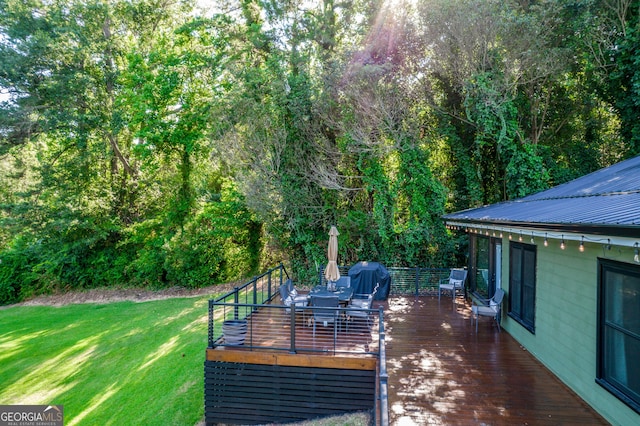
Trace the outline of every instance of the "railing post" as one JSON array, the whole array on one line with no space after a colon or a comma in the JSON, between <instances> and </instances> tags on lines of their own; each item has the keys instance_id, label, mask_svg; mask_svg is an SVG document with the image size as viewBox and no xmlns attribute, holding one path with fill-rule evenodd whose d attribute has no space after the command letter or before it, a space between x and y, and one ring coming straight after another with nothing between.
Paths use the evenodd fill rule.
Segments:
<instances>
[{"instance_id":1,"label":"railing post","mask_svg":"<svg viewBox=\"0 0 640 426\"><path fill-rule=\"evenodd\" d=\"M419 283L420 267L416 267L415 282L415 295L416 297L419 296Z\"/></svg>"},{"instance_id":2,"label":"railing post","mask_svg":"<svg viewBox=\"0 0 640 426\"><path fill-rule=\"evenodd\" d=\"M214 321L213 304L213 300L209 300L209 319L208 340L208 347L213 348L214 346L213 340L214 330Z\"/></svg>"},{"instance_id":3,"label":"railing post","mask_svg":"<svg viewBox=\"0 0 640 426\"><path fill-rule=\"evenodd\" d=\"M279 286L281 286L284 282L284 265L281 263L279 266L280 273L279 274Z\"/></svg>"},{"instance_id":4,"label":"railing post","mask_svg":"<svg viewBox=\"0 0 640 426\"><path fill-rule=\"evenodd\" d=\"M384 332L380 336L380 362L379 385L380 392L379 397L380 402L379 405L380 409L379 422L380 426L389 426L388 409L388 374L386 368L386 359L385 336Z\"/></svg>"},{"instance_id":5,"label":"railing post","mask_svg":"<svg viewBox=\"0 0 640 426\"><path fill-rule=\"evenodd\" d=\"M239 319L239 309L238 305L239 301L239 289L236 285L236 287L234 287L234 319L237 320Z\"/></svg>"},{"instance_id":6,"label":"railing post","mask_svg":"<svg viewBox=\"0 0 640 426\"><path fill-rule=\"evenodd\" d=\"M290 307L290 353L292 354L296 354L296 344L295 342L296 338L295 325L296 311L296 307L295 303L292 303Z\"/></svg>"},{"instance_id":7,"label":"railing post","mask_svg":"<svg viewBox=\"0 0 640 426\"><path fill-rule=\"evenodd\" d=\"M384 327L383 309L380 306L379 311L379 393L377 397L380 403L375 405L380 407L379 419L375 419L376 415L376 410L374 410L374 424L378 424L382 426L389 426L388 391L388 375L386 367L386 343ZM374 404L378 401L374 400Z\"/></svg>"},{"instance_id":8,"label":"railing post","mask_svg":"<svg viewBox=\"0 0 640 426\"><path fill-rule=\"evenodd\" d=\"M256 305L257 305L258 301L257 300L257 277L254 281L253 290L253 304ZM257 306L254 306L252 310L253 313L257 312ZM270 278L270 272L269 274L269 280Z\"/></svg>"}]
</instances>

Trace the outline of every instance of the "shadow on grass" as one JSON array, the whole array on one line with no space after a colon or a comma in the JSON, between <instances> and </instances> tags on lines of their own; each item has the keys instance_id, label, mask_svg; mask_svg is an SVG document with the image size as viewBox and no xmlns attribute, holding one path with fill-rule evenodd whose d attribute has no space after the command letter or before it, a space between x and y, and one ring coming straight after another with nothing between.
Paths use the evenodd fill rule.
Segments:
<instances>
[{"instance_id":1,"label":"shadow on grass","mask_svg":"<svg viewBox=\"0 0 640 426\"><path fill-rule=\"evenodd\" d=\"M64 404L66 425L84 424L195 424L203 417L203 363L207 340L207 297L194 299L172 299L140 303L127 302L99 305L93 304L58 307L17 307L4 310L0 333L0 382L4 385L0 391L0 401L4 404Z\"/></svg>"}]
</instances>

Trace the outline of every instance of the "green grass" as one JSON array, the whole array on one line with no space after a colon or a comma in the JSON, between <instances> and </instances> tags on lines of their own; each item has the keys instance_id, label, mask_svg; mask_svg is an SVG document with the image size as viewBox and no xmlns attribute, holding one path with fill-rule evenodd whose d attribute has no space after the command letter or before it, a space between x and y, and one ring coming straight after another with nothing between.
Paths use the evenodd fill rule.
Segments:
<instances>
[{"instance_id":1,"label":"green grass","mask_svg":"<svg viewBox=\"0 0 640 426\"><path fill-rule=\"evenodd\" d=\"M0 310L0 404L64 404L65 425L172 425L193 425L203 421L203 366L207 341L207 297L199 298L180 298L140 303L128 302L70 305L62 307L14 307Z\"/></svg>"},{"instance_id":2,"label":"green grass","mask_svg":"<svg viewBox=\"0 0 640 426\"><path fill-rule=\"evenodd\" d=\"M179 298L140 303L124 302L101 304L79 304L60 307L13 307L0 310L0 405L63 404L65 425L195 425L204 422L204 362L207 343L208 297L195 298ZM365 425L369 423L368 415L360 413L300 423L305 426Z\"/></svg>"}]
</instances>

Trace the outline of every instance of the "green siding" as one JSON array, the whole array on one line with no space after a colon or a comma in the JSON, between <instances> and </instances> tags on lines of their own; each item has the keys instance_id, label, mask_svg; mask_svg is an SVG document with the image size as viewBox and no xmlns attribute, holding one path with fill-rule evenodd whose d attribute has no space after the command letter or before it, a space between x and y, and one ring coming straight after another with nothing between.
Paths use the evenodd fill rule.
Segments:
<instances>
[{"instance_id":1,"label":"green siding","mask_svg":"<svg viewBox=\"0 0 640 426\"><path fill-rule=\"evenodd\" d=\"M566 250L560 250L560 241L549 238L549 244L546 248L541 241L537 244L537 268L535 330L533 334L507 316L508 306L504 306L503 326L515 339L610 422L618 425L640 424L640 416L604 389L595 383L596 367L597 307L597 258L602 257L627 262L633 262L633 249L614 246L611 250L605 250L602 244L585 243L585 252L579 252L577 242L568 240ZM508 294L509 260L509 240L505 237L503 244L502 280L504 289Z\"/></svg>"}]
</instances>

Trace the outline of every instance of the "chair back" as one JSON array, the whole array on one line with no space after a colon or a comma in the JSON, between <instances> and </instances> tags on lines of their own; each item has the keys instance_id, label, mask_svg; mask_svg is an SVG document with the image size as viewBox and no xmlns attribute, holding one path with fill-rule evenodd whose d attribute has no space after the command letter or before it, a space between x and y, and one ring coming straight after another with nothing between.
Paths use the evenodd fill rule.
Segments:
<instances>
[{"instance_id":1,"label":"chair back","mask_svg":"<svg viewBox=\"0 0 640 426\"><path fill-rule=\"evenodd\" d=\"M338 314L338 310L329 308L339 308L339 296L311 296L311 306L315 308L313 311L314 318L318 321L330 321L334 319Z\"/></svg>"},{"instance_id":2,"label":"chair back","mask_svg":"<svg viewBox=\"0 0 640 426\"><path fill-rule=\"evenodd\" d=\"M351 279L349 276L341 276L336 282L335 286L337 287L335 288L348 288L350 287Z\"/></svg>"},{"instance_id":3,"label":"chair back","mask_svg":"<svg viewBox=\"0 0 640 426\"><path fill-rule=\"evenodd\" d=\"M286 287L288 293L291 294L295 289L293 282L291 279L287 279L284 284Z\"/></svg>"},{"instance_id":4,"label":"chair back","mask_svg":"<svg viewBox=\"0 0 640 426\"><path fill-rule=\"evenodd\" d=\"M288 306L290 304L291 300L290 296L289 295L289 290L288 292L286 283L279 286L279 290L282 302L286 305Z\"/></svg>"},{"instance_id":5,"label":"chair back","mask_svg":"<svg viewBox=\"0 0 640 426\"><path fill-rule=\"evenodd\" d=\"M369 295L362 307L367 309L371 309L373 300L375 293L375 292L377 288L373 290L375 291Z\"/></svg>"},{"instance_id":6,"label":"chair back","mask_svg":"<svg viewBox=\"0 0 640 426\"><path fill-rule=\"evenodd\" d=\"M498 288L492 298L492 300L496 305L500 305L503 299L505 293L503 292L505 291L500 288Z\"/></svg>"},{"instance_id":7,"label":"chair back","mask_svg":"<svg viewBox=\"0 0 640 426\"><path fill-rule=\"evenodd\" d=\"M466 279L468 271L466 269L460 268L453 268L452 270L451 268L449 279L452 280L460 281L464 282Z\"/></svg>"},{"instance_id":8,"label":"chair back","mask_svg":"<svg viewBox=\"0 0 640 426\"><path fill-rule=\"evenodd\" d=\"M455 288L462 289L464 285L467 275L467 270L460 268L455 268L451 270L449 278L449 284L454 286Z\"/></svg>"}]
</instances>

